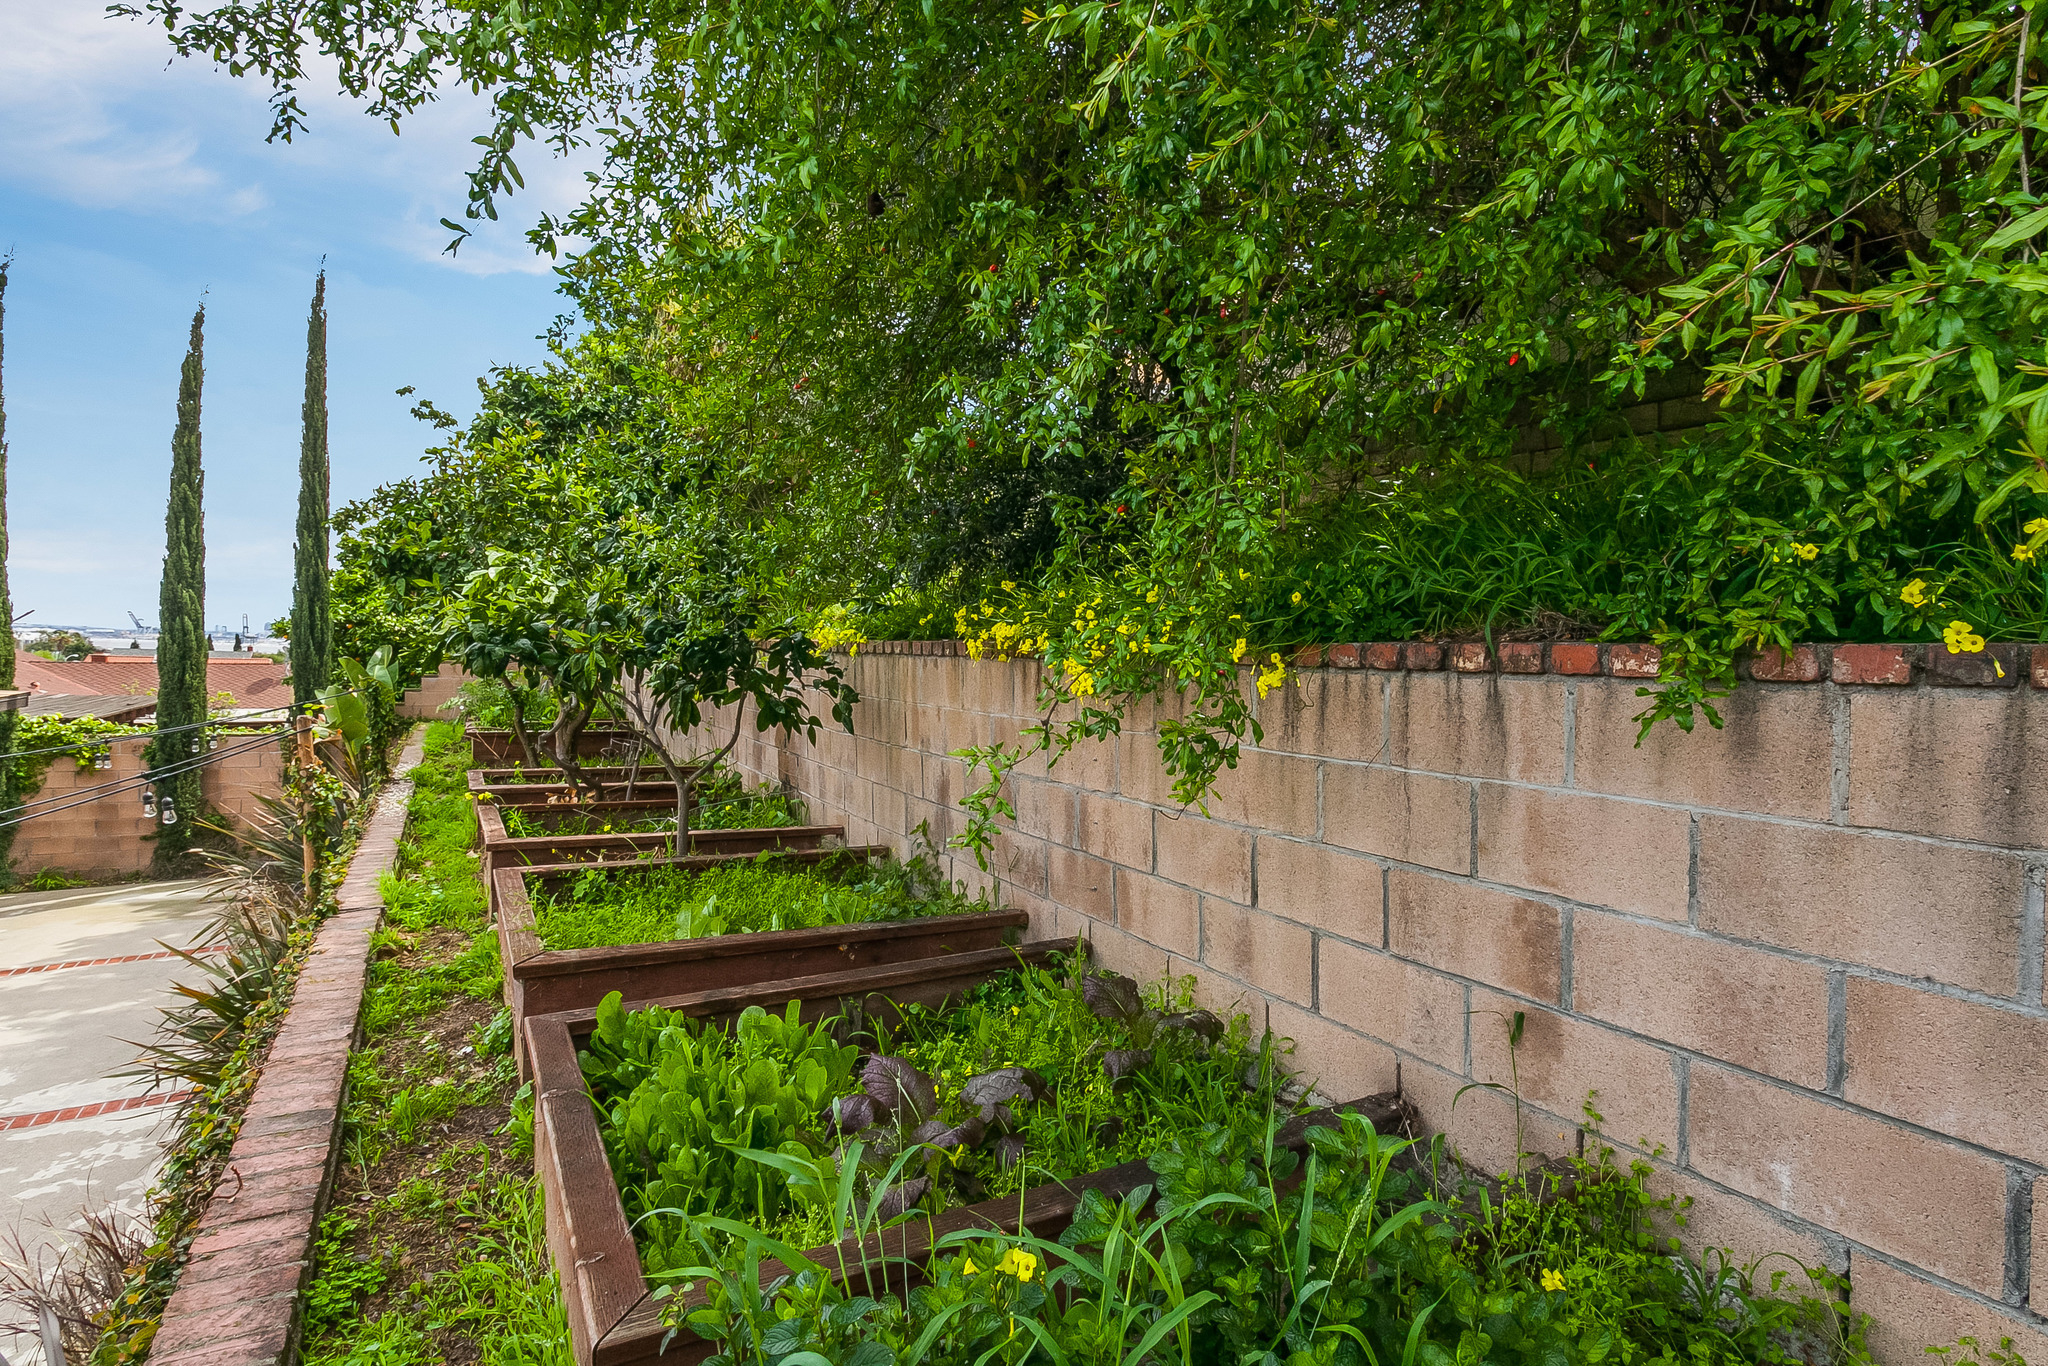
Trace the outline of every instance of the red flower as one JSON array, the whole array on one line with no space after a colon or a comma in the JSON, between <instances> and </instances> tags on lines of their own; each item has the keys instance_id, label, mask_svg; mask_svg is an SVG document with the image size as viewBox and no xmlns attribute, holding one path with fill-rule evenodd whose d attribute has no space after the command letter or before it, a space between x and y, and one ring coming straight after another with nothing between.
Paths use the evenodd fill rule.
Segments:
<instances>
[{"instance_id":1,"label":"red flower","mask_svg":"<svg viewBox=\"0 0 2048 1366\"><path fill-rule=\"evenodd\" d=\"M1511 353L1509 359L1508 364L1512 367L1518 363L1519 357L1519 353Z\"/></svg>"},{"instance_id":2,"label":"red flower","mask_svg":"<svg viewBox=\"0 0 2048 1366\"><path fill-rule=\"evenodd\" d=\"M970 437L966 439L966 447L971 450L976 447L976 442L974 438Z\"/></svg>"}]
</instances>

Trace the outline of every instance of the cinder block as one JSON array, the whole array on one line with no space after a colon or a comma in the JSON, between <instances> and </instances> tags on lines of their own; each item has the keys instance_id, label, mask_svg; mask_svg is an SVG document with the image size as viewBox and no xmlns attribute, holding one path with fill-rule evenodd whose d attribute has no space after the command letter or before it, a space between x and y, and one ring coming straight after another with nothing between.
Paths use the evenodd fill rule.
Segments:
<instances>
[{"instance_id":1,"label":"cinder block","mask_svg":"<svg viewBox=\"0 0 2048 1366\"><path fill-rule=\"evenodd\" d=\"M1290 1067L1323 1098L1336 1104L1396 1089L1398 1070L1396 1052L1385 1043L1362 1036L1323 1017L1282 1001L1269 1005L1267 1026L1279 1037L1293 1041Z\"/></svg>"},{"instance_id":2,"label":"cinder block","mask_svg":"<svg viewBox=\"0 0 2048 1366\"><path fill-rule=\"evenodd\" d=\"M1162 877L1245 906L1251 903L1251 835L1246 831L1222 825L1191 814L1170 815L1162 812L1154 827L1155 859L1154 871Z\"/></svg>"},{"instance_id":3,"label":"cinder block","mask_svg":"<svg viewBox=\"0 0 2048 1366\"><path fill-rule=\"evenodd\" d=\"M1311 934L1307 929L1255 910L1212 898L1205 898L1202 905L1202 962L1266 993L1305 1005L1313 1000L1314 958Z\"/></svg>"},{"instance_id":4,"label":"cinder block","mask_svg":"<svg viewBox=\"0 0 2048 1366\"><path fill-rule=\"evenodd\" d=\"M1686 1205L1680 1212L1654 1214L1655 1226L1662 1234L1679 1238L1682 1247L1697 1260L1709 1249L1727 1249L1735 1266L1781 1266L1787 1254L1809 1267L1825 1267L1841 1275L1848 1272L1848 1254L1839 1239L1828 1238L1816 1227L1785 1215L1762 1202L1723 1189L1686 1172L1658 1164L1645 1184L1655 1197L1676 1196ZM1803 1277L1789 1289L1792 1294L1804 1293L1807 1287ZM1767 1287L1768 1274L1758 1278Z\"/></svg>"},{"instance_id":5,"label":"cinder block","mask_svg":"<svg viewBox=\"0 0 2048 1366\"><path fill-rule=\"evenodd\" d=\"M1324 772L1324 838L1329 843L1402 861L1455 872L1469 872L1471 855L1471 786L1465 781L1383 768L1332 764Z\"/></svg>"},{"instance_id":6,"label":"cinder block","mask_svg":"<svg viewBox=\"0 0 2048 1366\"><path fill-rule=\"evenodd\" d=\"M1584 910L1575 916L1573 935L1573 1005L1577 1012L1732 1063L1819 1090L1828 1080L1828 974L1822 968L1709 937Z\"/></svg>"},{"instance_id":7,"label":"cinder block","mask_svg":"<svg viewBox=\"0 0 2048 1366\"><path fill-rule=\"evenodd\" d=\"M2029 1303L2037 1312L2048 1308L2048 1176L2036 1177L2033 1188L2031 1268L2032 1276ZM2048 1354L2040 1359L2048 1361Z\"/></svg>"},{"instance_id":8,"label":"cinder block","mask_svg":"<svg viewBox=\"0 0 2048 1366\"><path fill-rule=\"evenodd\" d=\"M1690 867L1690 819L1686 811L1575 793L1551 792L1484 783L1479 784L1478 873L1486 881L1558 895L1581 902L1672 920L1686 918Z\"/></svg>"},{"instance_id":9,"label":"cinder block","mask_svg":"<svg viewBox=\"0 0 2048 1366\"><path fill-rule=\"evenodd\" d=\"M2022 690L2008 693L1932 690L1919 692L1855 694L1850 701L1851 751L1848 819L1853 824L2008 846L2040 848L2048 836L2048 783L2039 779L2048 769L2048 695Z\"/></svg>"},{"instance_id":10,"label":"cinder block","mask_svg":"<svg viewBox=\"0 0 2048 1366\"><path fill-rule=\"evenodd\" d=\"M1260 706L1264 749L1335 759L1368 760L1380 758L1383 747L1383 679L1362 672L1330 671L1303 680L1299 688L1286 688L1269 696Z\"/></svg>"},{"instance_id":11,"label":"cinder block","mask_svg":"<svg viewBox=\"0 0 2048 1366\"><path fill-rule=\"evenodd\" d=\"M1120 868L1115 871L1116 925L1130 934L1192 961L1202 956L1198 893L1149 875Z\"/></svg>"},{"instance_id":12,"label":"cinder block","mask_svg":"<svg viewBox=\"0 0 2048 1366\"><path fill-rule=\"evenodd\" d=\"M1666 1050L1589 1021L1534 1006L1497 993L1475 988L1471 1001L1471 1079L1513 1087L1518 1066L1520 1093L1525 1100L1573 1124L1584 1123L1587 1104L1604 1117L1599 1131L1622 1152L1643 1147L1676 1152L1678 1131L1678 1084L1672 1056ZM1516 1011L1523 1012L1524 1028L1519 1047L1510 1048L1511 1024Z\"/></svg>"},{"instance_id":13,"label":"cinder block","mask_svg":"<svg viewBox=\"0 0 2048 1366\"><path fill-rule=\"evenodd\" d=\"M1018 833L1048 840L1055 844L1073 846L1077 843L1075 831L1076 790L1065 784L1043 779L1011 776L1006 794L1016 814L1014 827Z\"/></svg>"},{"instance_id":14,"label":"cinder block","mask_svg":"<svg viewBox=\"0 0 2048 1366\"><path fill-rule=\"evenodd\" d=\"M1091 793L1083 793L1078 796L1077 817L1074 843L1079 848L1127 868L1143 871L1152 867L1152 827L1154 812L1149 806Z\"/></svg>"},{"instance_id":15,"label":"cinder block","mask_svg":"<svg viewBox=\"0 0 2048 1366\"><path fill-rule=\"evenodd\" d=\"M1382 864L1329 846L1260 836L1256 840L1256 903L1262 910L1363 942L1378 944L1383 932Z\"/></svg>"},{"instance_id":16,"label":"cinder block","mask_svg":"<svg viewBox=\"0 0 2048 1366\"><path fill-rule=\"evenodd\" d=\"M1101 922L1114 923L1113 868L1107 861L1055 846L1048 848L1048 896L1052 901Z\"/></svg>"},{"instance_id":17,"label":"cinder block","mask_svg":"<svg viewBox=\"0 0 2048 1366\"><path fill-rule=\"evenodd\" d=\"M1867 833L1709 815L1700 824L1698 923L1703 930L2007 996L2017 987L2024 872L2019 859L1989 852Z\"/></svg>"},{"instance_id":18,"label":"cinder block","mask_svg":"<svg viewBox=\"0 0 2048 1366\"><path fill-rule=\"evenodd\" d=\"M2048 1165L2048 1018L1865 978L1848 980L1845 1097L1856 1104L2041 1165Z\"/></svg>"},{"instance_id":19,"label":"cinder block","mask_svg":"<svg viewBox=\"0 0 2048 1366\"><path fill-rule=\"evenodd\" d=\"M1443 1135L1452 1156L1477 1173L1490 1176L1516 1170L1518 1151L1533 1155L1534 1162L1577 1151L1574 1125L1526 1101L1518 1108L1509 1093L1473 1087L1461 1073L1435 1067L1413 1058L1403 1058L1401 1066L1401 1094L1418 1108L1430 1132Z\"/></svg>"},{"instance_id":20,"label":"cinder block","mask_svg":"<svg viewBox=\"0 0 2048 1366\"><path fill-rule=\"evenodd\" d=\"M1689 805L1826 821L1830 814L1832 734L1828 697L1821 690L1744 688L1717 703L1727 724L1721 729L1698 723L1689 734L1670 724L1655 725L1637 746L1640 725L1633 719L1646 705L1629 683L1601 681L1580 686L1577 702L1574 779L1576 788Z\"/></svg>"},{"instance_id":21,"label":"cinder block","mask_svg":"<svg viewBox=\"0 0 2048 1366\"><path fill-rule=\"evenodd\" d=\"M1173 808L1179 805L1172 793L1172 781L1165 772L1158 753L1156 735L1126 732L1115 738L1117 784L1111 789L1129 800ZM1062 781L1072 781L1073 774L1058 771L1055 776Z\"/></svg>"},{"instance_id":22,"label":"cinder block","mask_svg":"<svg viewBox=\"0 0 2048 1366\"><path fill-rule=\"evenodd\" d=\"M1555 906L1488 888L1463 878L1436 877L1403 868L1389 871L1387 907L1388 947L1396 954L1454 974L1554 1004L1559 1002L1562 972L1561 913Z\"/></svg>"},{"instance_id":23,"label":"cinder block","mask_svg":"<svg viewBox=\"0 0 2048 1366\"><path fill-rule=\"evenodd\" d=\"M1001 877L1006 887L1038 896L1046 895L1048 873L1048 846L1044 840L1018 834L998 828L990 850L991 869Z\"/></svg>"},{"instance_id":24,"label":"cinder block","mask_svg":"<svg viewBox=\"0 0 2048 1366\"><path fill-rule=\"evenodd\" d=\"M1262 831L1313 839L1317 833L1317 760L1306 757L1249 749L1242 751L1236 770L1224 770L1205 805L1213 818L1250 826Z\"/></svg>"},{"instance_id":25,"label":"cinder block","mask_svg":"<svg viewBox=\"0 0 2048 1366\"><path fill-rule=\"evenodd\" d=\"M1982 1304L1921 1276L1873 1258L1852 1256L1851 1309L1872 1317L1868 1340L1874 1357L1883 1366L1908 1366L1929 1361L1928 1346L1952 1347L1959 1336L1975 1337L1983 1353L1998 1348L2003 1339L2011 1339L2011 1352L2029 1362L2048 1361L2048 1332L2043 1332L2038 1320Z\"/></svg>"},{"instance_id":26,"label":"cinder block","mask_svg":"<svg viewBox=\"0 0 2048 1366\"><path fill-rule=\"evenodd\" d=\"M1093 920L1071 925L1063 916L1056 932L1060 934L1078 934L1089 940L1095 961L1109 969L1132 977L1143 986L1161 982L1170 976L1171 958L1163 949L1122 931L1107 922Z\"/></svg>"},{"instance_id":27,"label":"cinder block","mask_svg":"<svg viewBox=\"0 0 2048 1366\"><path fill-rule=\"evenodd\" d=\"M1711 1180L1993 1297L2003 1292L2006 1178L2002 1164L1962 1148L1844 1108L1818 1097L1695 1062L1689 1074L1689 1160L1692 1167Z\"/></svg>"},{"instance_id":28,"label":"cinder block","mask_svg":"<svg viewBox=\"0 0 2048 1366\"><path fill-rule=\"evenodd\" d=\"M1564 772L1564 688L1553 680L1450 673L1410 673L1395 679L1389 701L1389 764L1439 773L1505 779L1548 785L1562 783Z\"/></svg>"},{"instance_id":29,"label":"cinder block","mask_svg":"<svg viewBox=\"0 0 2048 1366\"><path fill-rule=\"evenodd\" d=\"M1318 945L1318 1001L1321 1015L1454 1071L1464 1065L1466 991L1462 985L1438 973L1380 952L1354 948L1326 938Z\"/></svg>"}]
</instances>

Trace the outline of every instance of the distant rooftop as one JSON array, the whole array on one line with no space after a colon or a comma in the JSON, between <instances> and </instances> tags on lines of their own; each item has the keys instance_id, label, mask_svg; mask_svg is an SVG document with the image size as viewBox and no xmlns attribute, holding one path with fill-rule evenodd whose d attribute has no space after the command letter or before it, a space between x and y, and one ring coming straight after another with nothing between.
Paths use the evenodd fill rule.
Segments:
<instances>
[{"instance_id":1,"label":"distant rooftop","mask_svg":"<svg viewBox=\"0 0 2048 1366\"><path fill-rule=\"evenodd\" d=\"M17 685L36 694L59 696L154 698L158 684L155 654L143 651L95 653L80 661L50 661L17 650L16 665ZM207 685L209 694L229 694L234 707L246 709L278 708L289 704L292 696L285 665L267 659L217 654L208 658Z\"/></svg>"}]
</instances>

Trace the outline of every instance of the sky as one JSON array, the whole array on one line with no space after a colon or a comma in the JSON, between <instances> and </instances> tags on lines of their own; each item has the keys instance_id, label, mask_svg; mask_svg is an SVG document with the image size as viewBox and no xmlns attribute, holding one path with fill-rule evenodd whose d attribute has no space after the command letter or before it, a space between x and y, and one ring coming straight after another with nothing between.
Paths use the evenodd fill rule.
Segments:
<instances>
[{"instance_id":1,"label":"sky","mask_svg":"<svg viewBox=\"0 0 2048 1366\"><path fill-rule=\"evenodd\" d=\"M466 419L476 408L476 379L498 365L535 363L547 355L541 336L568 305L555 291L554 263L533 253L522 233L542 212L572 205L583 187L582 168L529 148L518 159L529 189L451 257L441 217L460 219L482 105L462 92L405 123L400 137L341 98L308 90L311 132L269 145L268 87L174 55L161 30L104 16L104 0L0 0L0 254L14 256L6 298L5 376L10 584L20 625L125 626L129 611L156 624L177 378L194 307L207 306L203 437L209 626L261 625L289 611L307 308L323 257L328 276L330 453L335 506L416 471L433 430L408 415L421 396Z\"/></svg>"}]
</instances>

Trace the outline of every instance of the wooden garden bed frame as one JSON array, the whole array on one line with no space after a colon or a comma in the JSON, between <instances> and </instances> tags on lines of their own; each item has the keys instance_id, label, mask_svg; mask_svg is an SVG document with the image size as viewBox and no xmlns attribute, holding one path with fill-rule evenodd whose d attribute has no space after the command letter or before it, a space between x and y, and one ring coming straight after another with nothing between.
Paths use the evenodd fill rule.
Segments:
<instances>
[{"instance_id":1,"label":"wooden garden bed frame","mask_svg":"<svg viewBox=\"0 0 2048 1366\"><path fill-rule=\"evenodd\" d=\"M698 1366L716 1346L680 1331L672 1339L647 1281L601 1137L596 1109L581 1072L576 1046L594 1029L594 1010L530 1016L523 1029L534 1072L536 1169L543 1185L548 1243L560 1277L577 1366ZM792 999L804 1001L803 1016L810 1021L857 1007L870 1015L903 1004L943 1005L997 972L1073 949L1076 940L1065 939L878 969L629 1002L628 1010L660 1005L696 1017L728 1022L750 1005L776 1011ZM1135 1161L972 1205L806 1253L837 1280L845 1266L868 1294L881 1291L873 1269L900 1263L890 1283L901 1291L935 1242L966 1228L1013 1235L1021 1224L1037 1236L1052 1239L1065 1230L1087 1189L1098 1189L1114 1198L1156 1180L1146 1161ZM1290 1122L1279 1135L1280 1145L1300 1149L1310 1126L1333 1124L1342 1110L1362 1112L1382 1133L1414 1133L1413 1111L1393 1092L1313 1112ZM764 1287L788 1269L772 1260L760 1269ZM683 1313L702 1301L700 1292L682 1298Z\"/></svg>"},{"instance_id":2,"label":"wooden garden bed frame","mask_svg":"<svg viewBox=\"0 0 2048 1366\"><path fill-rule=\"evenodd\" d=\"M465 734L472 747L472 754L479 763L521 763L524 757L515 734L509 729L482 729L466 728ZM592 722L578 734L576 753L578 758L602 756L614 742L622 740L640 742L638 734L628 727ZM537 747L549 728L545 724L528 730Z\"/></svg>"},{"instance_id":3,"label":"wooden garden bed frame","mask_svg":"<svg viewBox=\"0 0 2048 1366\"><path fill-rule=\"evenodd\" d=\"M730 934L653 943L548 951L538 937L530 888L534 882L559 885L600 865L586 863L500 868L491 877L506 1004L515 1024L515 1039L523 1039L522 1022L531 1016L593 1008L612 990L636 1001L854 971L878 970L914 961L965 958L979 951L1012 952L1003 945L1029 928L1028 913L1013 909L788 930ZM623 871L668 867L700 871L734 861L736 855L701 855L683 859L655 859L617 865ZM783 858L811 864L838 856L861 858L888 854L886 845L792 851ZM523 1075L529 1060L524 1046L518 1049Z\"/></svg>"},{"instance_id":4,"label":"wooden garden bed frame","mask_svg":"<svg viewBox=\"0 0 2048 1366\"><path fill-rule=\"evenodd\" d=\"M673 830L511 836L497 803L479 803L477 808L482 872L487 881L497 870L508 867L639 860L671 856L675 844ZM816 850L837 839L843 847L843 825L694 829L690 833L691 854L749 855L772 849ZM658 802L613 802L521 809L523 814L545 812L567 816L627 816L673 814L673 804Z\"/></svg>"},{"instance_id":5,"label":"wooden garden bed frame","mask_svg":"<svg viewBox=\"0 0 2048 1366\"><path fill-rule=\"evenodd\" d=\"M467 790L506 805L549 805L573 799L577 791L563 770L491 767L466 770ZM634 800L662 800L673 806L676 786L668 777L667 771L657 764L651 767L643 766L633 784ZM589 767L584 772L608 788L627 788L628 770L620 767ZM683 770L693 780L702 768L686 765Z\"/></svg>"}]
</instances>

